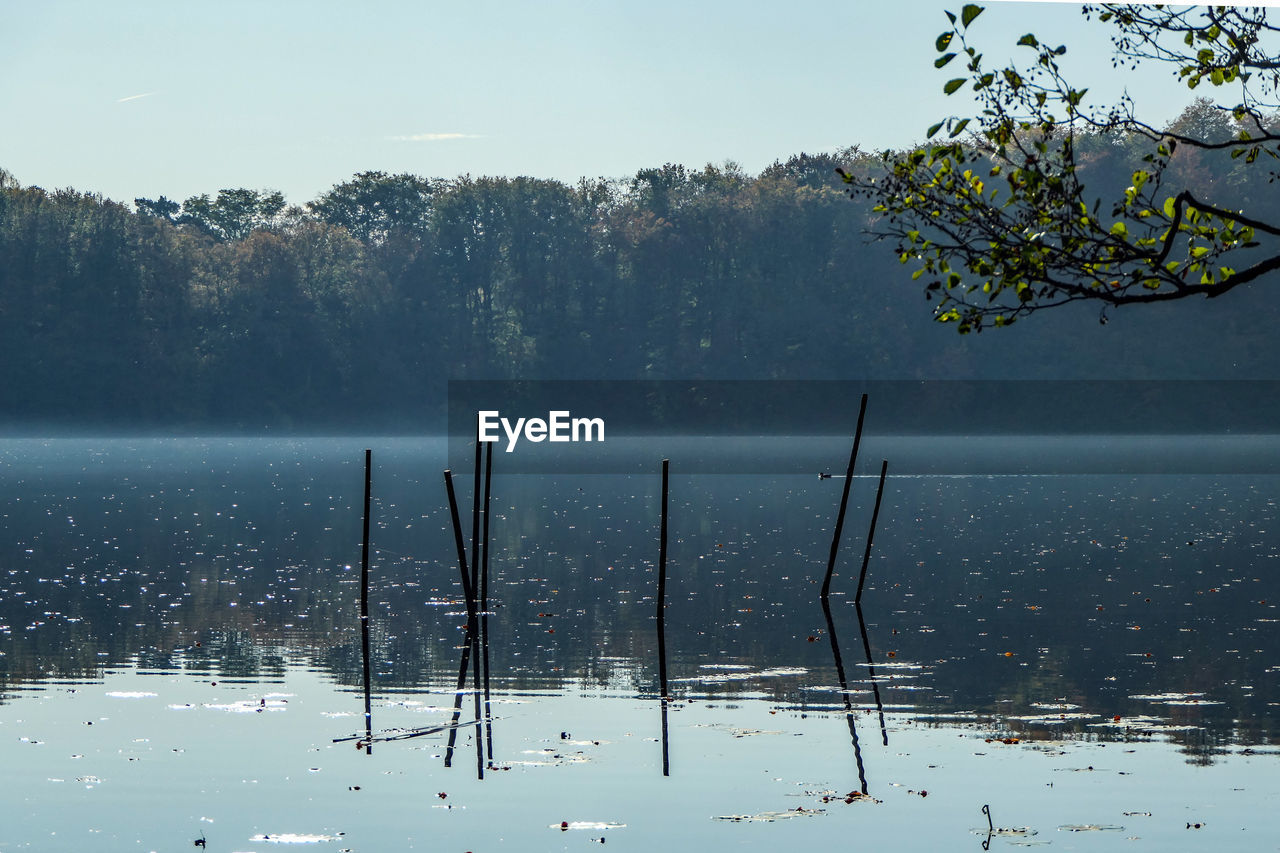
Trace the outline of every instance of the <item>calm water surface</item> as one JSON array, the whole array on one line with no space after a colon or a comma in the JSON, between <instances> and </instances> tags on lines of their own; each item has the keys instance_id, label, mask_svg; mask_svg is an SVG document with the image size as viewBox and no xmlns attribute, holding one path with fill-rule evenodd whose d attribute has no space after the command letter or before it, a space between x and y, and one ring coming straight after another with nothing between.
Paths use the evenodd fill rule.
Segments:
<instances>
[{"instance_id":1,"label":"calm water surface","mask_svg":"<svg viewBox=\"0 0 1280 853\"><path fill-rule=\"evenodd\" d=\"M0 675L0 850L171 849L270 850L297 843L336 850L656 848L788 849L803 844L861 843L919 849L982 848L992 810L992 847L1049 843L1064 849L1276 849L1277 739L1277 452L1271 441L1228 447L1222 475L1204 471L1203 439L1167 439L1154 451L1118 441L1130 474L1065 473L1080 456L1079 443L1010 438L1010 456L985 443L977 466L969 439L876 440L865 442L860 472L892 460L861 609L852 606L876 479L856 478L829 615L818 601L842 481L814 475L843 467L848 447L835 440L738 442L746 470L767 453L771 474L681 474L681 457L654 439L652 474L505 475L499 455L493 485L489 642L492 719L477 756L475 726L418 737L401 736L450 723L466 619L441 473L445 441L380 438L374 446L372 597L373 748L366 754L358 610L363 443L349 439L11 440L0 442ZM655 623L659 457L673 457L666 623L671 689L664 774ZM470 472L457 471L463 504L470 508ZM468 693L459 722L477 719ZM1258 458L1257 473L1242 473L1241 458Z\"/></svg>"}]
</instances>

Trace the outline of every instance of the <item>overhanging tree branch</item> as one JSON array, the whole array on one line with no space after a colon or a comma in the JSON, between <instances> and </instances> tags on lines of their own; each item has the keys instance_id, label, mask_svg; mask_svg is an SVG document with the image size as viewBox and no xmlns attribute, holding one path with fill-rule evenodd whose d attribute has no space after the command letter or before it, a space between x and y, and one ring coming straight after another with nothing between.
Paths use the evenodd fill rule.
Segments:
<instances>
[{"instance_id":1,"label":"overhanging tree branch","mask_svg":"<svg viewBox=\"0 0 1280 853\"><path fill-rule=\"evenodd\" d=\"M1280 66L1274 45L1264 43L1263 36L1280 36L1261 10L1214 9L1208 14L1108 4L1086 7L1085 14L1114 23L1117 62L1174 62L1185 85L1237 91L1238 101L1226 108L1206 101L1193 121L1159 129L1137 118L1130 100L1099 109L1087 106L1085 90L1072 87L1058 62L1067 47L1046 45L1030 32L1017 41L1034 57L1029 63L990 69L969 39L970 27L983 10L972 3L949 17L952 27L937 38L938 69L960 59L965 71L943 84L944 94L970 90L977 104L969 115L951 115L927 130L931 142L906 152L884 152L877 168L841 172L853 195L869 198L881 217L874 233L895 243L901 262L917 266L912 278L925 278L926 297L938 297L935 319L956 324L962 333L1006 324L1042 309L1088 299L1111 305L1155 303L1197 295L1216 296L1280 269L1279 223L1216 199L1220 193L1185 183L1183 165L1195 151L1206 157L1225 155L1247 170L1263 154L1280 157L1280 131L1262 106L1277 89L1268 69ZM1129 185L1104 185L1103 173L1123 167ZM1117 150L1133 156L1127 164Z\"/></svg>"}]
</instances>

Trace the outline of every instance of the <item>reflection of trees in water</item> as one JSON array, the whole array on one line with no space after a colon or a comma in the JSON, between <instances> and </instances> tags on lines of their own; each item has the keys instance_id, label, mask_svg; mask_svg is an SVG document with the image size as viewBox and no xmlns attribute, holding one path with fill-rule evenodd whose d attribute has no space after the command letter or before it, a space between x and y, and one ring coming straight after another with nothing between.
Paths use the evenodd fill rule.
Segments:
<instances>
[{"instance_id":1,"label":"reflection of trees in water","mask_svg":"<svg viewBox=\"0 0 1280 853\"><path fill-rule=\"evenodd\" d=\"M1235 743L1273 742L1277 689L1267 672L1280 653L1280 639L1259 620L1270 618L1259 561L1270 557L1257 531L1270 525L1272 483L1195 482L1185 494L1153 479L970 480L890 479L863 606L878 662L919 663L924 669L880 671L885 704L1023 715L1035 703L1068 702L1101 717L1150 715L1204 728L1169 735L1198 757ZM350 510L359 472L332 464L316 468L199 475L181 489L158 483L64 490L79 497L31 495L9 505L0 586L0 692L56 676L90 678L121 664L239 679L280 678L289 662L315 666L346 686L361 684L356 572L343 568L358 555L358 513ZM813 688L836 683L818 599L835 493L813 478L673 477L667 628L670 671L676 691L729 697L745 689L790 709L819 709L841 701ZM494 484L490 653L495 690L566 688L647 694L655 680L656 478L497 478ZM465 620L441 494L387 470L375 478L372 640L375 690L449 688L455 676ZM804 667L808 674L739 681L685 681L727 664L754 668ZM1066 724L1048 729L1009 720L1001 724L1039 736L1145 737L1140 732ZM1200 693L1222 705L1165 706L1129 697L1167 692ZM831 599L840 624L857 624L846 596ZM850 687L861 690L865 674L847 659ZM842 562L837 590L855 571Z\"/></svg>"}]
</instances>

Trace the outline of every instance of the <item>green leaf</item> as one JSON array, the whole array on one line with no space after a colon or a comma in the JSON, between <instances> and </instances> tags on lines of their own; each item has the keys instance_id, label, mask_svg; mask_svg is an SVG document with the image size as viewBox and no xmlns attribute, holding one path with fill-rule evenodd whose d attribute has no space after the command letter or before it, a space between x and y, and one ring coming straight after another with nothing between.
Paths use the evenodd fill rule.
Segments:
<instances>
[{"instance_id":1,"label":"green leaf","mask_svg":"<svg viewBox=\"0 0 1280 853\"><path fill-rule=\"evenodd\" d=\"M939 132L943 125L943 121L933 125L928 129L926 138L931 138Z\"/></svg>"},{"instance_id":2,"label":"green leaf","mask_svg":"<svg viewBox=\"0 0 1280 853\"><path fill-rule=\"evenodd\" d=\"M968 4L963 7L961 15L961 19L963 27L968 27L977 16L983 11L983 7L973 4Z\"/></svg>"},{"instance_id":3,"label":"green leaf","mask_svg":"<svg viewBox=\"0 0 1280 853\"><path fill-rule=\"evenodd\" d=\"M956 23L956 16L949 11L944 11L944 13L952 24Z\"/></svg>"},{"instance_id":4,"label":"green leaf","mask_svg":"<svg viewBox=\"0 0 1280 853\"><path fill-rule=\"evenodd\" d=\"M1175 216L1176 210L1174 197L1167 197L1164 202L1163 209L1164 214L1171 219Z\"/></svg>"},{"instance_id":5,"label":"green leaf","mask_svg":"<svg viewBox=\"0 0 1280 853\"><path fill-rule=\"evenodd\" d=\"M935 44L935 46L938 52L942 52L946 50L953 38L955 32L944 32L937 37Z\"/></svg>"},{"instance_id":6,"label":"green leaf","mask_svg":"<svg viewBox=\"0 0 1280 853\"><path fill-rule=\"evenodd\" d=\"M1127 225L1122 221L1118 221L1111 226L1110 234L1124 238L1127 237Z\"/></svg>"},{"instance_id":7,"label":"green leaf","mask_svg":"<svg viewBox=\"0 0 1280 853\"><path fill-rule=\"evenodd\" d=\"M964 78L956 78L949 81L945 84L943 89L944 93L948 95L952 94L960 88L966 81Z\"/></svg>"},{"instance_id":8,"label":"green leaf","mask_svg":"<svg viewBox=\"0 0 1280 853\"><path fill-rule=\"evenodd\" d=\"M965 118L956 123L952 129L949 135L950 138L954 138L962 132L971 119Z\"/></svg>"},{"instance_id":9,"label":"green leaf","mask_svg":"<svg viewBox=\"0 0 1280 853\"><path fill-rule=\"evenodd\" d=\"M1018 40L1017 44L1021 46L1029 46L1034 48L1039 46L1039 43L1034 34L1027 33Z\"/></svg>"}]
</instances>

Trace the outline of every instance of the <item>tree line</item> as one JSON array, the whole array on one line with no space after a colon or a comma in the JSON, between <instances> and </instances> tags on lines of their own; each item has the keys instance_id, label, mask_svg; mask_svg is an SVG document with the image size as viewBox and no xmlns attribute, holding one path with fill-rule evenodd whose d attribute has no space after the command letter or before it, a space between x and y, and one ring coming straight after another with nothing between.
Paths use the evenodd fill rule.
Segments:
<instances>
[{"instance_id":1,"label":"tree line","mask_svg":"<svg viewBox=\"0 0 1280 853\"><path fill-rule=\"evenodd\" d=\"M920 287L889 247L866 239L878 216L866 200L848 198L837 168L873 174L880 161L852 148L831 154L798 154L752 175L733 164L642 169L626 180L585 179L575 184L525 177L425 178L409 174L359 173L303 206L289 206L278 191L233 189L181 201L139 198L131 205L73 189L43 190L0 173L0 359L7 376L0 388L0 421L7 426L191 429L421 429L441 414L448 379L1142 378L1266 373L1273 361L1271 301L1248 294L1223 305L1157 306L1101 331L1089 311L1065 311L996 335L959 337L930 322ZM1129 174L1124 146L1107 141L1088 153L1099 181ZM1215 159L1199 158L1185 166L1209 182L1234 180Z\"/></svg>"}]
</instances>

